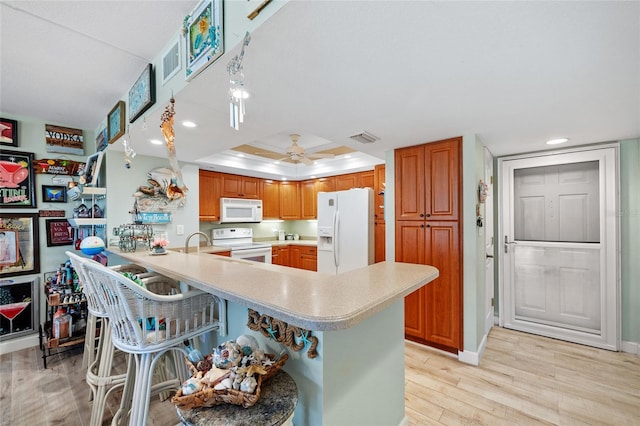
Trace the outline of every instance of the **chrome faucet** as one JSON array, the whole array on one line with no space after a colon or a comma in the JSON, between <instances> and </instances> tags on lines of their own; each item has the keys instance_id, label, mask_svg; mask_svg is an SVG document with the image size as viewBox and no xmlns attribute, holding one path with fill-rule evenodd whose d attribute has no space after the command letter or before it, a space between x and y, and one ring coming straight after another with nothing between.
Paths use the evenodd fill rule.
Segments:
<instances>
[{"instance_id":1,"label":"chrome faucet","mask_svg":"<svg viewBox=\"0 0 640 426\"><path fill-rule=\"evenodd\" d=\"M185 246L185 251L184 251L187 255L189 252L189 248L188 250L190 240L193 236L198 235L204 236L209 246L212 245L210 237L205 233L203 232L194 232L189 235L186 239ZM198 242L197 247L197 252L199 252L200 245Z\"/></svg>"}]
</instances>

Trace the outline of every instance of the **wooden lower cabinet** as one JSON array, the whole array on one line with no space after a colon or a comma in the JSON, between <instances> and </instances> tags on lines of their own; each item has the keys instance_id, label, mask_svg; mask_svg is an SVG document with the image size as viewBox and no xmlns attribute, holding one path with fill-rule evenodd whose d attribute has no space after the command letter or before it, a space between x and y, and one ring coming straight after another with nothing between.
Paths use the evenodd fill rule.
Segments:
<instances>
[{"instance_id":1,"label":"wooden lower cabinet","mask_svg":"<svg viewBox=\"0 0 640 426\"><path fill-rule=\"evenodd\" d=\"M216 255L220 256L231 257L231 252L230 250L228 251L224 251L213 253Z\"/></svg>"},{"instance_id":2,"label":"wooden lower cabinet","mask_svg":"<svg viewBox=\"0 0 640 426\"><path fill-rule=\"evenodd\" d=\"M311 271L317 271L317 247L298 246L299 250L299 257L297 263L297 268L303 269ZM292 246L292 248L296 246Z\"/></svg>"},{"instance_id":3,"label":"wooden lower cabinet","mask_svg":"<svg viewBox=\"0 0 640 426\"><path fill-rule=\"evenodd\" d=\"M272 264L283 266L289 266L290 261L289 260L289 246L272 246Z\"/></svg>"},{"instance_id":4,"label":"wooden lower cabinet","mask_svg":"<svg viewBox=\"0 0 640 426\"><path fill-rule=\"evenodd\" d=\"M438 278L405 298L405 335L408 339L427 344L454 353L463 349L462 335L463 313L460 241L459 223L455 221L396 221L396 261L431 265L439 269Z\"/></svg>"}]
</instances>

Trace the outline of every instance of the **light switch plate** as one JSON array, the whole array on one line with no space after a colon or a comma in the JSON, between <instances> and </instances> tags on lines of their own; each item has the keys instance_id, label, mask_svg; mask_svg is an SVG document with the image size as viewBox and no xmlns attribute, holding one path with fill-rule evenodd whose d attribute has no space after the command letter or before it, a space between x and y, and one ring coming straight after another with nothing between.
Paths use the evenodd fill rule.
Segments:
<instances>
[{"instance_id":1,"label":"light switch plate","mask_svg":"<svg viewBox=\"0 0 640 426\"><path fill-rule=\"evenodd\" d=\"M176 225L176 235L184 235L184 225Z\"/></svg>"}]
</instances>

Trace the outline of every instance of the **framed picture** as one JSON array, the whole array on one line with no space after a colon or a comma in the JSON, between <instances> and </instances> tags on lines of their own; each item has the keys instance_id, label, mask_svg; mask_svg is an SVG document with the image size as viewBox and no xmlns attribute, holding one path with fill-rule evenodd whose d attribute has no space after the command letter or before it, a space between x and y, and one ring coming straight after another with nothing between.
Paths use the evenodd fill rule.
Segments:
<instances>
[{"instance_id":1,"label":"framed picture","mask_svg":"<svg viewBox=\"0 0 640 426\"><path fill-rule=\"evenodd\" d=\"M89 186L96 186L98 178L102 161L104 155L104 151L100 151L88 157L82 177L84 178L84 185Z\"/></svg>"},{"instance_id":2,"label":"framed picture","mask_svg":"<svg viewBox=\"0 0 640 426\"><path fill-rule=\"evenodd\" d=\"M194 10L191 15L186 18L184 23L184 27L186 39L186 79L190 80L212 63L216 61L224 52L223 33L223 0L203 0Z\"/></svg>"},{"instance_id":3,"label":"framed picture","mask_svg":"<svg viewBox=\"0 0 640 426\"><path fill-rule=\"evenodd\" d=\"M84 155L84 150L83 131L79 129L68 128L54 125L46 124L45 127L45 132L46 152L51 153L61 153L77 155Z\"/></svg>"},{"instance_id":4,"label":"framed picture","mask_svg":"<svg viewBox=\"0 0 640 426\"><path fill-rule=\"evenodd\" d=\"M109 113L107 118L108 130L108 143L110 144L114 142L119 138L125 133L125 105L124 101L118 101L118 102Z\"/></svg>"},{"instance_id":5,"label":"framed picture","mask_svg":"<svg viewBox=\"0 0 640 426\"><path fill-rule=\"evenodd\" d=\"M38 213L26 213L24 214L0 212L0 277L40 273L39 258L38 219Z\"/></svg>"},{"instance_id":6,"label":"framed picture","mask_svg":"<svg viewBox=\"0 0 640 426\"><path fill-rule=\"evenodd\" d=\"M66 195L66 186L56 186L42 185L42 202L56 202L63 203L67 202Z\"/></svg>"},{"instance_id":7,"label":"framed picture","mask_svg":"<svg viewBox=\"0 0 640 426\"><path fill-rule=\"evenodd\" d=\"M0 207L7 208L36 208L36 203L34 192L34 187L35 183L34 174L34 157L33 153L13 151L0 151Z\"/></svg>"},{"instance_id":8,"label":"framed picture","mask_svg":"<svg viewBox=\"0 0 640 426\"><path fill-rule=\"evenodd\" d=\"M74 230L70 223L65 219L49 219L45 220L45 224L47 243L47 247L57 246L72 245L74 242Z\"/></svg>"},{"instance_id":9,"label":"framed picture","mask_svg":"<svg viewBox=\"0 0 640 426\"><path fill-rule=\"evenodd\" d=\"M152 64L149 63L129 91L129 123L133 123L138 118L149 108L155 103L155 78Z\"/></svg>"},{"instance_id":10,"label":"framed picture","mask_svg":"<svg viewBox=\"0 0 640 426\"><path fill-rule=\"evenodd\" d=\"M0 118L0 145L12 146L17 147L18 145L18 124L16 120L12 120L3 118Z\"/></svg>"},{"instance_id":11,"label":"framed picture","mask_svg":"<svg viewBox=\"0 0 640 426\"><path fill-rule=\"evenodd\" d=\"M105 150L108 145L107 127L103 129L103 130L99 132L96 138L96 151L100 151Z\"/></svg>"}]
</instances>

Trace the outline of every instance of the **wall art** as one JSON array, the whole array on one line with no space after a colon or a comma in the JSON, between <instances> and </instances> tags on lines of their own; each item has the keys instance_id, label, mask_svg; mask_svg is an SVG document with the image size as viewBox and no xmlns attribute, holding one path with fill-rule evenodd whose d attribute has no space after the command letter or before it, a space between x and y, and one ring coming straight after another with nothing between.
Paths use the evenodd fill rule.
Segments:
<instances>
[{"instance_id":1,"label":"wall art","mask_svg":"<svg viewBox=\"0 0 640 426\"><path fill-rule=\"evenodd\" d=\"M7 208L36 208L36 200L34 194L34 187L35 183L33 166L34 158L33 153L13 151L0 151L0 207Z\"/></svg>"},{"instance_id":2,"label":"wall art","mask_svg":"<svg viewBox=\"0 0 640 426\"><path fill-rule=\"evenodd\" d=\"M68 176L79 175L82 170L84 170L85 163L71 160L61 159L36 159L33 164L35 174L41 174L64 175ZM68 178L69 181L72 178Z\"/></svg>"},{"instance_id":3,"label":"wall art","mask_svg":"<svg viewBox=\"0 0 640 426\"><path fill-rule=\"evenodd\" d=\"M67 201L66 192L66 187L64 186L42 185L41 190L42 188L42 202L53 202L64 203Z\"/></svg>"},{"instance_id":4,"label":"wall art","mask_svg":"<svg viewBox=\"0 0 640 426\"><path fill-rule=\"evenodd\" d=\"M45 132L46 152L71 154L76 155L84 155L84 150L83 131L80 129L73 129L54 125L46 124L45 127Z\"/></svg>"},{"instance_id":5,"label":"wall art","mask_svg":"<svg viewBox=\"0 0 640 426\"><path fill-rule=\"evenodd\" d=\"M12 276L30 274L40 273L39 260L38 219L37 213L31 213L21 214L0 212L0 277L5 276Z\"/></svg>"},{"instance_id":6,"label":"wall art","mask_svg":"<svg viewBox=\"0 0 640 426\"><path fill-rule=\"evenodd\" d=\"M46 219L45 223L47 243L47 247L57 246L72 245L74 242L74 229L68 221L67 219Z\"/></svg>"},{"instance_id":7,"label":"wall art","mask_svg":"<svg viewBox=\"0 0 640 426\"><path fill-rule=\"evenodd\" d=\"M107 128L104 128L103 130L99 132L96 138L96 151L101 151L105 149L108 145L108 141Z\"/></svg>"},{"instance_id":8,"label":"wall art","mask_svg":"<svg viewBox=\"0 0 640 426\"><path fill-rule=\"evenodd\" d=\"M18 124L16 120L0 118L0 145L12 146L17 147L18 145Z\"/></svg>"},{"instance_id":9,"label":"wall art","mask_svg":"<svg viewBox=\"0 0 640 426\"><path fill-rule=\"evenodd\" d=\"M96 186L98 178L102 161L104 155L104 151L100 151L88 157L84 170L83 174L81 176L81 183L87 186Z\"/></svg>"},{"instance_id":10,"label":"wall art","mask_svg":"<svg viewBox=\"0 0 640 426\"><path fill-rule=\"evenodd\" d=\"M109 113L107 118L108 128L108 143L110 144L114 142L119 138L125 133L125 105L124 101L118 101L116 105L112 109Z\"/></svg>"},{"instance_id":11,"label":"wall art","mask_svg":"<svg viewBox=\"0 0 640 426\"><path fill-rule=\"evenodd\" d=\"M149 63L129 91L129 123L133 123L138 118L155 103L155 78L152 64Z\"/></svg>"},{"instance_id":12,"label":"wall art","mask_svg":"<svg viewBox=\"0 0 640 426\"><path fill-rule=\"evenodd\" d=\"M190 16L186 17L183 25L186 41L186 79L190 80L205 69L209 65L217 60L224 53L223 32L223 4L222 0L205 0L196 7Z\"/></svg>"}]
</instances>

